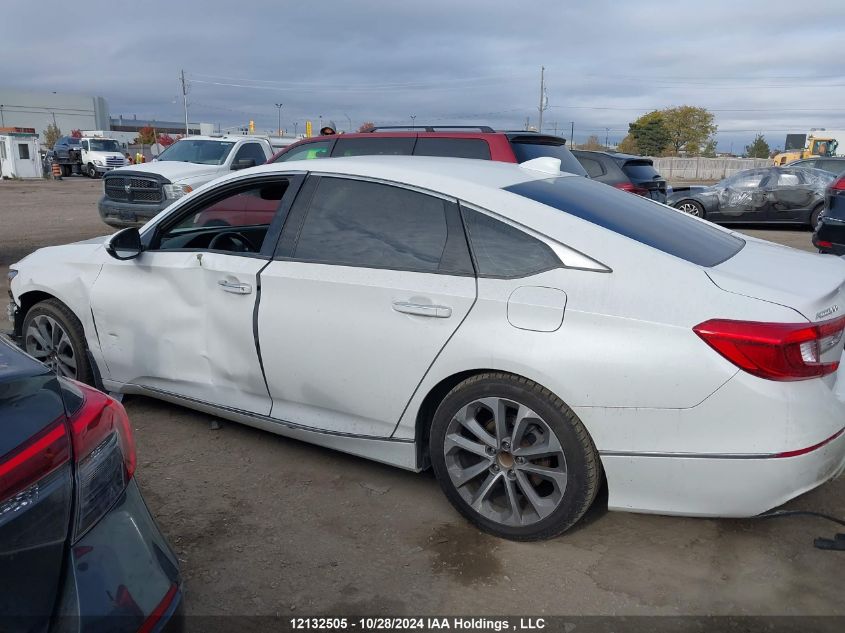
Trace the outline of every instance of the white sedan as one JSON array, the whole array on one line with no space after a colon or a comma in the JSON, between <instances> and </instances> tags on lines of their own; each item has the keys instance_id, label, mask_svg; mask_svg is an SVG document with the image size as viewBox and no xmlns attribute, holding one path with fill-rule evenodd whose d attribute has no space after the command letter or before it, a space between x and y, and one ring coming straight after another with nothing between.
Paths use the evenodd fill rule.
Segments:
<instances>
[{"instance_id":1,"label":"white sedan","mask_svg":"<svg viewBox=\"0 0 845 633\"><path fill-rule=\"evenodd\" d=\"M359 157L277 164L241 171L209 183L165 210L141 229L128 228L108 238L42 249L12 266L10 314L25 349L70 376L119 392L149 395L270 431L416 471L432 467L448 499L464 516L495 535L522 540L554 537L580 520L606 479L612 510L705 516L749 516L768 510L839 475L845 467L845 368L840 367L845 325L845 260L801 252L744 236L585 178L561 174L552 158L517 165L458 159L406 157Z\"/></svg>"}]
</instances>

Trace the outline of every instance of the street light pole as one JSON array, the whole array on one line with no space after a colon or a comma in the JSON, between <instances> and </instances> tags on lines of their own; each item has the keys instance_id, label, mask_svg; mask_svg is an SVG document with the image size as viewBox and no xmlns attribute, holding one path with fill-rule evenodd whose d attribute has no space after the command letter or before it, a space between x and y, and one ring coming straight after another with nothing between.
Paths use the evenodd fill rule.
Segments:
<instances>
[{"instance_id":1,"label":"street light pole","mask_svg":"<svg viewBox=\"0 0 845 633\"><path fill-rule=\"evenodd\" d=\"M608 149L608 142L609 132L609 128L606 128L606 134L605 145L605 149Z\"/></svg>"},{"instance_id":2,"label":"street light pole","mask_svg":"<svg viewBox=\"0 0 845 633\"><path fill-rule=\"evenodd\" d=\"M281 125L281 110L284 104L280 103L276 103L275 106L278 110L278 136L280 137L282 136Z\"/></svg>"},{"instance_id":3,"label":"street light pole","mask_svg":"<svg viewBox=\"0 0 845 633\"><path fill-rule=\"evenodd\" d=\"M410 115L410 117L412 121L412 130L415 126L415 123L416 115Z\"/></svg>"},{"instance_id":4,"label":"street light pole","mask_svg":"<svg viewBox=\"0 0 845 633\"><path fill-rule=\"evenodd\" d=\"M574 144L574 121L571 121L571 128L570 141L569 139L570 144L570 148L572 148Z\"/></svg>"}]
</instances>

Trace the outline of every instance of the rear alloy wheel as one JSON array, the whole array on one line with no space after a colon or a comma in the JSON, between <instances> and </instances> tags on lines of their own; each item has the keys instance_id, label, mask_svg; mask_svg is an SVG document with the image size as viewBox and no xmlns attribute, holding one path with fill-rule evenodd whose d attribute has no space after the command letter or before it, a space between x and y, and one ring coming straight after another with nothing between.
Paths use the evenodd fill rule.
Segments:
<instances>
[{"instance_id":1,"label":"rear alloy wheel","mask_svg":"<svg viewBox=\"0 0 845 633\"><path fill-rule=\"evenodd\" d=\"M83 328L76 316L63 304L57 300L52 299L38 303L29 310L23 322L23 346L26 352L48 366L62 376L90 384L93 380L93 373L88 360Z\"/></svg>"},{"instance_id":2,"label":"rear alloy wheel","mask_svg":"<svg viewBox=\"0 0 845 633\"><path fill-rule=\"evenodd\" d=\"M432 424L430 450L433 469L442 488L452 504L466 517L481 528L497 536L515 540L535 540L553 537L567 530L581 518L595 498L600 483L600 462L595 447L577 416L558 397L530 380L503 373L488 373L469 378L455 387L439 406Z\"/></svg>"},{"instance_id":3,"label":"rear alloy wheel","mask_svg":"<svg viewBox=\"0 0 845 633\"><path fill-rule=\"evenodd\" d=\"M820 205L815 208L811 214L810 219L810 229L814 231L817 229L819 223L819 219L823 211L823 205Z\"/></svg>"},{"instance_id":4,"label":"rear alloy wheel","mask_svg":"<svg viewBox=\"0 0 845 633\"><path fill-rule=\"evenodd\" d=\"M676 204L675 208L683 212L693 216L703 218L705 214L702 205L695 201L691 200L683 200Z\"/></svg>"}]
</instances>

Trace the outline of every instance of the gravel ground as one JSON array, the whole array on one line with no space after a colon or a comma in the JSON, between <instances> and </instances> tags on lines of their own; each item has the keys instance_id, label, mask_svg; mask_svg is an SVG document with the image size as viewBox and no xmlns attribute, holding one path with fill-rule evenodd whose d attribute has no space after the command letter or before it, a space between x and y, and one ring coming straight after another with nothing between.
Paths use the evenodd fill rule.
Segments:
<instances>
[{"instance_id":1,"label":"gravel ground","mask_svg":"<svg viewBox=\"0 0 845 633\"><path fill-rule=\"evenodd\" d=\"M845 615L842 587L844 554L813 549L813 537L834 534L835 526L816 519L746 520L712 520L609 513L601 496L579 528L548 543L520 544L498 540L472 529L451 509L430 474L413 474L230 423L211 431L209 416L147 398L130 396L124 401L135 428L139 460L137 478L147 501L180 558L186 582L187 614L486 614L586 614ZM102 183L75 176L60 182L0 182L0 270L40 246L70 242L112 232L98 218L96 206ZM845 476L788 504L789 509L813 509L845 517ZM808 230L749 230L752 234L811 251Z\"/></svg>"}]
</instances>

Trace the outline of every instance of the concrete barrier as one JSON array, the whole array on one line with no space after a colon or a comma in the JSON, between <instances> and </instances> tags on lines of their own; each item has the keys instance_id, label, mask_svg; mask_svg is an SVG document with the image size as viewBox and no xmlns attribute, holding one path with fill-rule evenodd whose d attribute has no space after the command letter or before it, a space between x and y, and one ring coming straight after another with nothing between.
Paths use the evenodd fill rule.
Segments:
<instances>
[{"instance_id":1,"label":"concrete barrier","mask_svg":"<svg viewBox=\"0 0 845 633\"><path fill-rule=\"evenodd\" d=\"M740 171L753 168L768 167L773 164L771 159L732 158L676 157L653 158L654 166L658 173L668 180L718 180L732 175Z\"/></svg>"}]
</instances>

